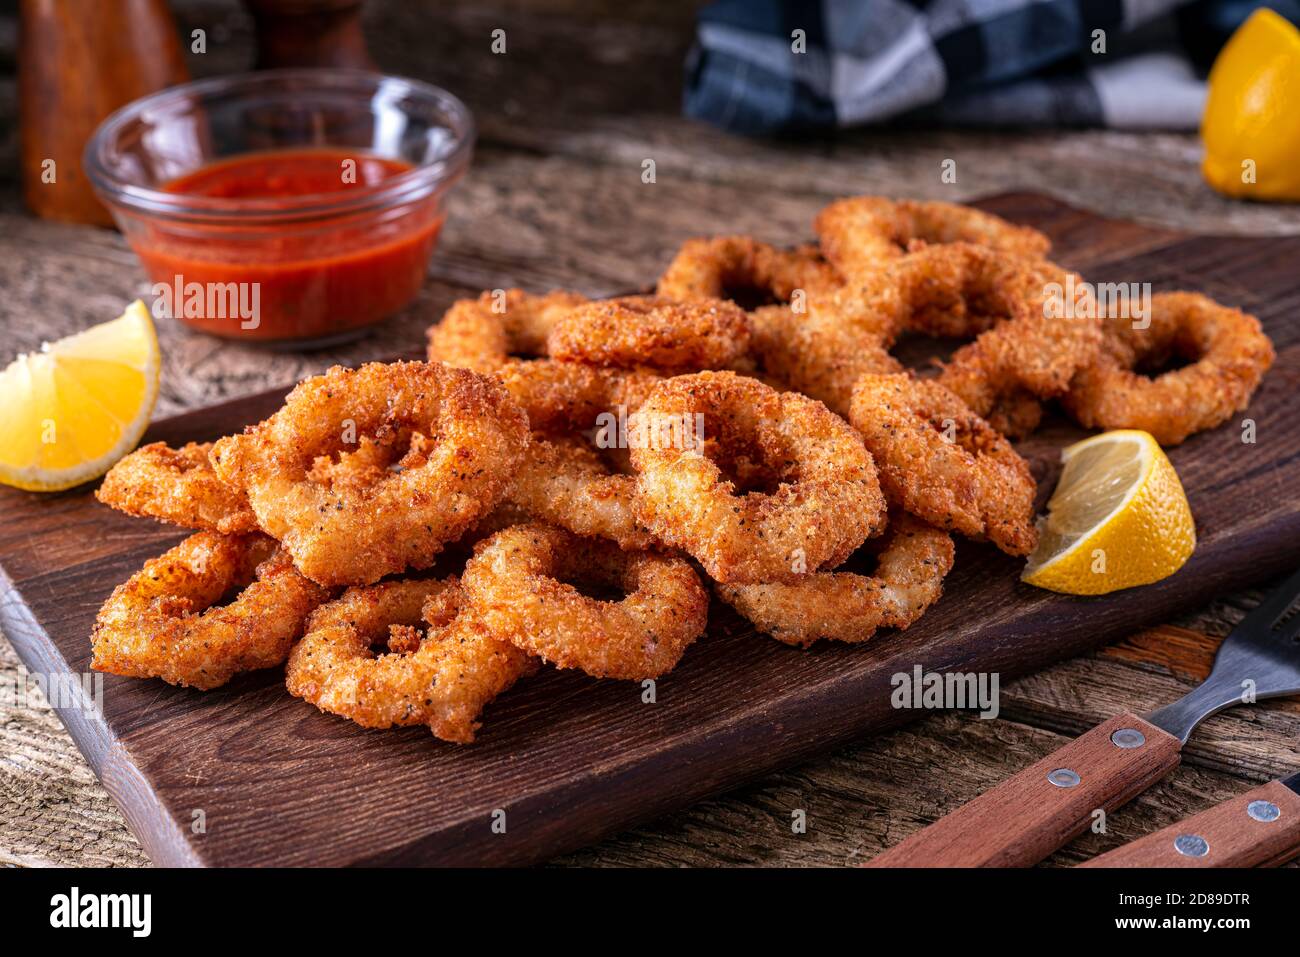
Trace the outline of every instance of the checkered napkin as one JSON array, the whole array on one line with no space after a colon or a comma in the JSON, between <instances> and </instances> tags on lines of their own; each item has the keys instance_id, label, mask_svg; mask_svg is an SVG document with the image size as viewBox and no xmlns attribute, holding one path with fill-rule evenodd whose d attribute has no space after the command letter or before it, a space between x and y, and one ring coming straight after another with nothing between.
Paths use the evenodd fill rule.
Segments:
<instances>
[{"instance_id":1,"label":"checkered napkin","mask_svg":"<svg viewBox=\"0 0 1300 957\"><path fill-rule=\"evenodd\" d=\"M740 133L763 134L864 125L897 118L963 126L1096 126L1126 129L1195 130L1205 102L1204 74L1221 44L1259 3L1245 0L802 0L719 0L702 9L687 72L686 114ZM1267 4L1296 23L1300 18L1300 0L1275 0Z\"/></svg>"}]
</instances>

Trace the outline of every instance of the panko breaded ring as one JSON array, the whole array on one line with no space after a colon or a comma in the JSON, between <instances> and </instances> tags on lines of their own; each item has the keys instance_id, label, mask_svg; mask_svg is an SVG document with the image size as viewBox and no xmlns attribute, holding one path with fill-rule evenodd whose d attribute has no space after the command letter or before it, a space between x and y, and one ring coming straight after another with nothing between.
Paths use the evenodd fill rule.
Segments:
<instances>
[{"instance_id":1,"label":"panko breaded ring","mask_svg":"<svg viewBox=\"0 0 1300 957\"><path fill-rule=\"evenodd\" d=\"M429 359L481 372L493 372L513 355L544 355L547 339L556 321L573 309L590 301L580 294L557 290L543 295L532 295L517 289L484 292L476 299L461 300L454 303L439 322L428 330Z\"/></svg>"},{"instance_id":2,"label":"panko breaded ring","mask_svg":"<svg viewBox=\"0 0 1300 957\"><path fill-rule=\"evenodd\" d=\"M493 634L561 668L577 668L594 677L639 680L657 677L674 668L689 645L703 633L707 622L708 596L696 573L686 560L651 551L628 552L600 539L581 538L564 530L539 524L509 527L479 544L464 571L463 586L474 608ZM588 581L621 589L627 595L620 601L603 601L585 596L567 581Z\"/></svg>"},{"instance_id":3,"label":"panko breaded ring","mask_svg":"<svg viewBox=\"0 0 1300 957\"><path fill-rule=\"evenodd\" d=\"M212 443L189 443L175 450L160 441L141 447L119 460L105 476L95 495L100 502L130 515L153 518L183 527L230 533L250 532L257 530L256 519L243 493L221 481L211 466L208 455Z\"/></svg>"},{"instance_id":4,"label":"panko breaded ring","mask_svg":"<svg viewBox=\"0 0 1300 957\"><path fill-rule=\"evenodd\" d=\"M633 411L660 375L649 369L607 369L581 363L562 362L546 358L546 342L550 329L564 314L589 300L575 294L558 292L536 297L518 290L508 290L503 301L491 293L455 303L440 322L428 330L428 359L496 376L525 411L533 429L541 431L583 430L592 426L600 413L623 407Z\"/></svg>"},{"instance_id":5,"label":"panko breaded ring","mask_svg":"<svg viewBox=\"0 0 1300 957\"><path fill-rule=\"evenodd\" d=\"M1193 433L1217 426L1245 407L1275 358L1273 346L1254 316L1219 304L1205 296L1190 292L1159 293L1152 297L1149 328L1136 329L1131 319L1107 319L1105 341L1096 361L1078 372L1062 402L1067 410L1082 426L1106 429L1140 429L1151 433L1161 445L1178 445ZM1187 365L1151 378L1134 369L1146 363L1157 364L1173 354L1192 361Z\"/></svg>"},{"instance_id":6,"label":"panko breaded ring","mask_svg":"<svg viewBox=\"0 0 1300 957\"><path fill-rule=\"evenodd\" d=\"M820 639L856 643L868 640L882 627L906 629L941 597L943 580L953 566L954 546L949 534L903 513L892 518L882 538L870 540L864 550L878 553L875 571L871 576L848 570L847 565L833 571L813 573L789 584L716 585L718 595L760 630L787 644L806 647Z\"/></svg>"},{"instance_id":7,"label":"panko breaded ring","mask_svg":"<svg viewBox=\"0 0 1300 957\"><path fill-rule=\"evenodd\" d=\"M666 369L699 369L724 368L746 353L749 345L749 322L745 312L733 303L722 299L696 298L672 299L654 296L631 296L591 302L570 310L552 326L547 341L547 352L554 359L624 367L650 366Z\"/></svg>"},{"instance_id":8,"label":"panko breaded ring","mask_svg":"<svg viewBox=\"0 0 1300 957\"><path fill-rule=\"evenodd\" d=\"M429 566L445 544L457 539L501 500L528 441L528 419L499 383L488 377L431 362L368 363L356 369L333 368L296 386L281 409L264 422L216 443L210 456L220 478L243 488L263 530L282 542L304 575L324 585L369 584L388 574ZM345 450L344 437L353 429L358 436L405 439L410 445L395 471L388 471L373 485L361 486L313 483L309 477L319 457Z\"/></svg>"},{"instance_id":9,"label":"panko breaded ring","mask_svg":"<svg viewBox=\"0 0 1300 957\"><path fill-rule=\"evenodd\" d=\"M1036 484L1027 465L1007 441L952 393L934 380L921 380L907 374L863 376L854 391L850 419L875 459L888 501L933 525L979 539L986 538L1008 554L1025 555L1032 551L1037 539L1033 518Z\"/></svg>"},{"instance_id":10,"label":"panko breaded ring","mask_svg":"<svg viewBox=\"0 0 1300 957\"><path fill-rule=\"evenodd\" d=\"M1101 322L1096 305L1082 282L1073 282L1069 273L1047 260L1012 259L973 245L953 244L936 250L934 255L912 264L912 269L923 268L927 276L944 275L947 282L964 286L965 302L975 304L974 331L984 325L991 313L1000 317L968 344L957 350L943 366L939 381L958 396L979 416L990 416L1001 403L1022 401L1025 393L1044 399L1064 394L1076 372L1093 361L1101 344ZM1080 298L1068 303L1059 297L1072 288L1080 291ZM1025 420L1022 415L1007 418Z\"/></svg>"},{"instance_id":11,"label":"panko breaded ring","mask_svg":"<svg viewBox=\"0 0 1300 957\"><path fill-rule=\"evenodd\" d=\"M869 325L864 326L847 319L835 309L835 298L815 307L805 316L796 315L788 306L776 305L760 307L751 313L752 335L751 350L763 373L785 386L819 401L841 416L847 416L853 386L862 374L902 371L903 366L888 352L886 343Z\"/></svg>"},{"instance_id":12,"label":"panko breaded ring","mask_svg":"<svg viewBox=\"0 0 1300 957\"><path fill-rule=\"evenodd\" d=\"M132 677L158 677L172 684L207 690L225 684L237 673L283 664L309 613L328 597L328 592L299 574L286 554L272 540L260 534L230 536L200 530L146 566L114 591L98 614L92 634L92 669ZM233 602L217 607L223 596L242 588Z\"/></svg>"},{"instance_id":13,"label":"panko breaded ring","mask_svg":"<svg viewBox=\"0 0 1300 957\"><path fill-rule=\"evenodd\" d=\"M634 503L636 483L635 476L611 473L595 449L579 436L547 437L535 434L521 464L516 471L514 485L507 498L508 504L542 522L569 530L575 534L608 538L624 549L641 550L651 547L655 542L648 530L637 522Z\"/></svg>"},{"instance_id":14,"label":"panko breaded ring","mask_svg":"<svg viewBox=\"0 0 1300 957\"><path fill-rule=\"evenodd\" d=\"M511 644L495 639L466 605L459 583L455 577L443 581L407 579L351 588L310 616L304 637L294 648L285 672L288 692L329 712L370 728L427 725L437 738L456 743L472 743L483 707L537 667L537 662ZM388 653L376 655L371 647L387 639Z\"/></svg>"},{"instance_id":15,"label":"panko breaded ring","mask_svg":"<svg viewBox=\"0 0 1300 957\"><path fill-rule=\"evenodd\" d=\"M692 441L639 441L631 447L632 462L638 473L637 517L662 541L694 556L714 579L728 583L789 581L803 573L840 563L884 525L884 502L872 459L854 430L820 403L798 393L780 393L761 382L729 372L705 372L669 379L656 387L629 425L635 433L653 437L676 433ZM748 456L769 468L780 485L770 493L756 491L741 495L707 453L709 444L724 459ZM704 435L696 434L701 421Z\"/></svg>"},{"instance_id":16,"label":"panko breaded ring","mask_svg":"<svg viewBox=\"0 0 1300 957\"><path fill-rule=\"evenodd\" d=\"M961 242L975 244L1018 256L1037 257L1045 255L1051 246L1048 238L1038 230L1013 224L997 216L966 206L936 201L891 200L875 196L860 196L838 200L823 208L815 219L814 227L826 258L850 280L857 281L887 262L930 245Z\"/></svg>"},{"instance_id":17,"label":"panko breaded ring","mask_svg":"<svg viewBox=\"0 0 1300 957\"><path fill-rule=\"evenodd\" d=\"M747 236L734 235L690 239L683 244L657 283L656 295L676 299L706 298L730 299L752 293L775 302L788 302L798 288L807 291L840 284L840 278L815 245L806 245L790 250L780 249Z\"/></svg>"}]
</instances>

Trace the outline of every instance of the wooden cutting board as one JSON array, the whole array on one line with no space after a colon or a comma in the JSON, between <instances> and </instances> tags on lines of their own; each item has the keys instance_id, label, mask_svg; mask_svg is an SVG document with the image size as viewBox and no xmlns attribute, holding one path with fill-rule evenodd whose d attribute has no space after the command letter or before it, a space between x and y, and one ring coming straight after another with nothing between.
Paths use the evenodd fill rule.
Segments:
<instances>
[{"instance_id":1,"label":"wooden cutting board","mask_svg":"<svg viewBox=\"0 0 1300 957\"><path fill-rule=\"evenodd\" d=\"M1300 240L1196 237L1105 219L1038 195L1013 193L979 205L1049 232L1055 244L1054 258L1096 282L1152 282L1155 289L1194 288L1259 315L1276 345L1279 359L1245 415L1256 421L1256 444L1243 444L1240 417L1169 452L1188 493L1198 525L1199 547L1185 569L1159 585L1090 600L1055 595L1019 584L1020 562L985 546L962 542L942 601L907 633L883 633L863 647L823 646L801 652L759 635L722 605L713 607L709 632L657 686L655 703L644 703L642 686L547 670L490 705L477 744L460 747L439 742L422 729L370 731L321 712L284 692L280 670L242 676L221 690L203 693L149 681L103 676L101 715L76 706L58 709L73 736L156 864L169 865L503 864L537 862L918 714L890 707L891 675L914 669L998 672L1004 682L1204 603L1221 590L1263 581L1300 561L1300 433L1295 426L1300 368ZM112 588L186 533L100 507L85 487L49 497L0 488L0 623L33 674L84 676L90 659L88 635L97 610ZM145 439L177 443L233 432L273 412L284 393L277 390L158 422ZM1040 478L1040 503L1057 478L1056 450L1081 432L1055 420L1021 447Z\"/></svg>"}]
</instances>

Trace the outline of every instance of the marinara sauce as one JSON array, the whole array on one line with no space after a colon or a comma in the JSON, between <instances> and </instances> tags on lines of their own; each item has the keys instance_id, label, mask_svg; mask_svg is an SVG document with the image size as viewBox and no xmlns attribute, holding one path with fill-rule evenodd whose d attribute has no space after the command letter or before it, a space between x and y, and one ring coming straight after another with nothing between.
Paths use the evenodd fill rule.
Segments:
<instances>
[{"instance_id":1,"label":"marinara sauce","mask_svg":"<svg viewBox=\"0 0 1300 957\"><path fill-rule=\"evenodd\" d=\"M162 185L164 192L235 201L234 214L191 222L151 218L130 238L159 294L168 297L171 315L194 327L219 336L260 340L331 340L384 318L408 304L419 292L443 217L440 193L372 204L345 212L330 212L330 206L351 191L370 189L414 168L404 161L334 147L249 153L204 166ZM238 201L249 201L249 217L239 217ZM283 200L284 217L277 217L275 200ZM256 317L247 315L256 303Z\"/></svg>"}]
</instances>

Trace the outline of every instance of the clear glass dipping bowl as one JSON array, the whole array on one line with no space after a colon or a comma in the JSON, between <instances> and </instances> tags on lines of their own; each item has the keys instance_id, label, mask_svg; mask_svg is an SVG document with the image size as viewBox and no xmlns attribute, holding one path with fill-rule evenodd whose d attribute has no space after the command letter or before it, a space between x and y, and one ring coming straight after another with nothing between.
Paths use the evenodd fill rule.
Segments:
<instances>
[{"instance_id":1,"label":"clear glass dipping bowl","mask_svg":"<svg viewBox=\"0 0 1300 957\"><path fill-rule=\"evenodd\" d=\"M196 329L224 337L304 345L345 341L408 304L419 293L445 214L445 197L470 163L475 129L468 107L446 90L417 81L352 70L292 69L218 77L176 86L133 102L107 117L87 143L82 166L149 275L157 298L167 299L168 313ZM237 197L168 191L165 185L212 165L301 150L396 161L411 168L371 183L362 180L344 190L281 196Z\"/></svg>"}]
</instances>

